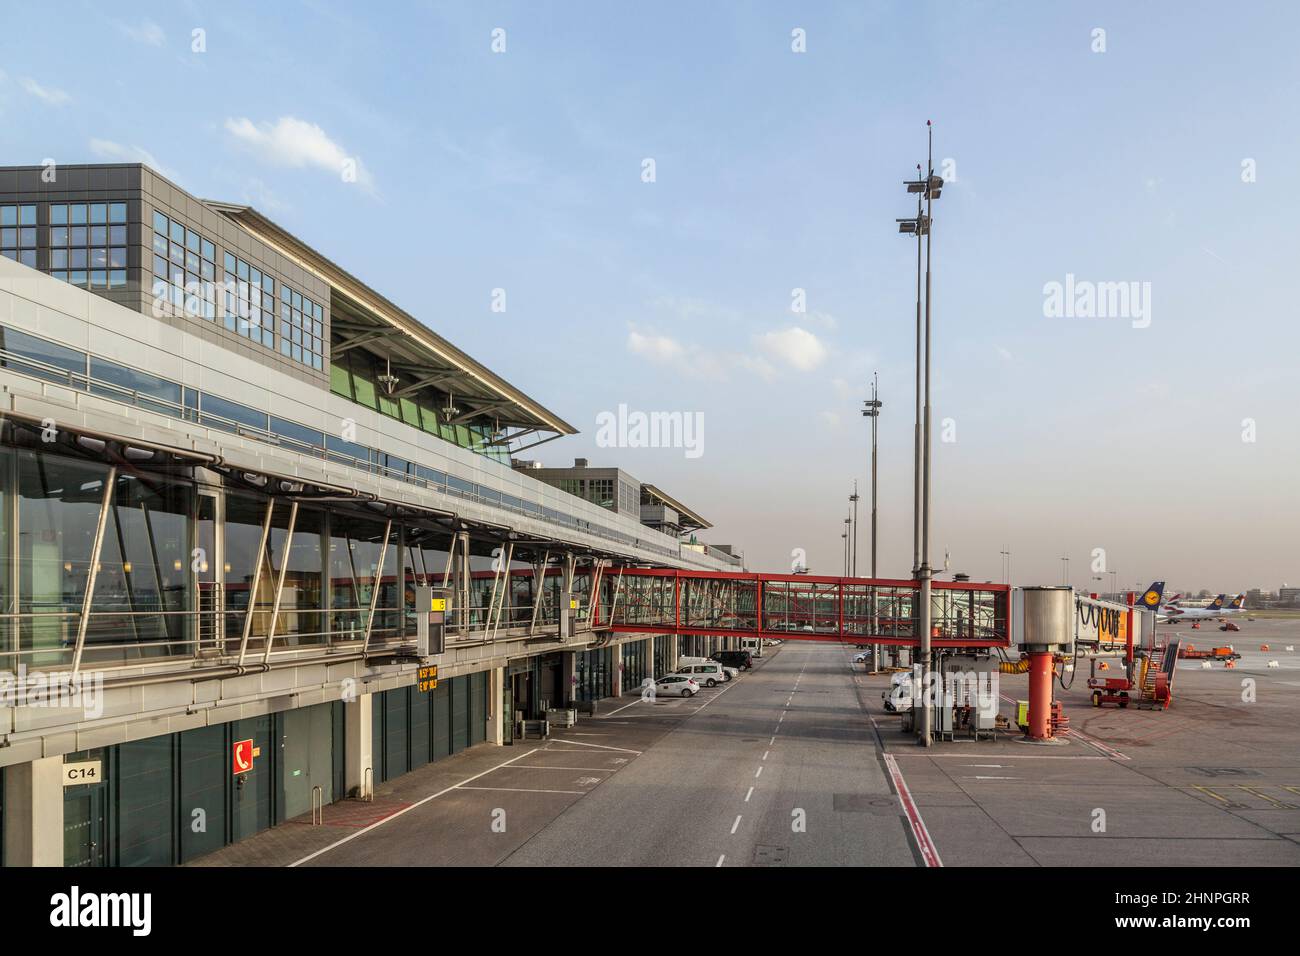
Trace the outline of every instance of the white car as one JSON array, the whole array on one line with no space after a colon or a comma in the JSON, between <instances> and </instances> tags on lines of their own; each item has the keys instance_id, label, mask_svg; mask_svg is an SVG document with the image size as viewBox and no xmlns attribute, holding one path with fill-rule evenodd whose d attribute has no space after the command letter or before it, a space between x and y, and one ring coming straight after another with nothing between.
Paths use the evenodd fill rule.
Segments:
<instances>
[{"instance_id":1,"label":"white car","mask_svg":"<svg viewBox=\"0 0 1300 956\"><path fill-rule=\"evenodd\" d=\"M872 656L870 652L860 652L853 657L853 663L858 664L865 664L869 663Z\"/></svg>"},{"instance_id":2,"label":"white car","mask_svg":"<svg viewBox=\"0 0 1300 956\"><path fill-rule=\"evenodd\" d=\"M672 674L658 679L655 683L655 696L678 697L690 698L699 691L699 684L692 677L682 674Z\"/></svg>"},{"instance_id":3,"label":"white car","mask_svg":"<svg viewBox=\"0 0 1300 956\"><path fill-rule=\"evenodd\" d=\"M882 693L884 708L887 712L896 713L912 709L912 681L913 675L908 671L893 673L889 690Z\"/></svg>"},{"instance_id":4,"label":"white car","mask_svg":"<svg viewBox=\"0 0 1300 956\"><path fill-rule=\"evenodd\" d=\"M679 659L677 673L689 673L689 668L699 664L710 665L718 664L722 669L722 680L726 682L740 675L739 669L721 663L708 658L684 657Z\"/></svg>"},{"instance_id":5,"label":"white car","mask_svg":"<svg viewBox=\"0 0 1300 956\"><path fill-rule=\"evenodd\" d=\"M682 664L676 673L668 676L679 676L693 678L700 686L713 687L725 682L730 679L721 665L716 663Z\"/></svg>"}]
</instances>

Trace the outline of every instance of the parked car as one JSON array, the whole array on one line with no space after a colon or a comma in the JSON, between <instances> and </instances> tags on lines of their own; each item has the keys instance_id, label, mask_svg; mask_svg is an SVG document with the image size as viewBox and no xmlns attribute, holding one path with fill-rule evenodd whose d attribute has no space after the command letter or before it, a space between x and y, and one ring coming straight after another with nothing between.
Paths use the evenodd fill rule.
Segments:
<instances>
[{"instance_id":1,"label":"parked car","mask_svg":"<svg viewBox=\"0 0 1300 956\"><path fill-rule=\"evenodd\" d=\"M887 712L896 713L912 709L912 674L908 671L902 671L892 675L889 689L882 693L884 708Z\"/></svg>"},{"instance_id":2,"label":"parked car","mask_svg":"<svg viewBox=\"0 0 1300 956\"><path fill-rule=\"evenodd\" d=\"M699 685L695 679L684 674L672 674L658 679L655 683L655 692L656 696L689 698L699 691Z\"/></svg>"},{"instance_id":3,"label":"parked car","mask_svg":"<svg viewBox=\"0 0 1300 956\"><path fill-rule=\"evenodd\" d=\"M673 676L681 676L693 678L700 685L707 687L714 687L730 679L722 665L715 662L700 663L680 665L677 672Z\"/></svg>"},{"instance_id":4,"label":"parked car","mask_svg":"<svg viewBox=\"0 0 1300 956\"><path fill-rule=\"evenodd\" d=\"M853 659L853 663L858 664L866 664L870 662L872 657L871 652L864 651L854 655Z\"/></svg>"},{"instance_id":5,"label":"parked car","mask_svg":"<svg viewBox=\"0 0 1300 956\"><path fill-rule=\"evenodd\" d=\"M740 671L745 671L754 665L751 652L747 650L723 650L714 653L709 659L727 666L736 668Z\"/></svg>"},{"instance_id":6,"label":"parked car","mask_svg":"<svg viewBox=\"0 0 1300 956\"><path fill-rule=\"evenodd\" d=\"M678 660L677 670L685 673L686 665L707 664L714 664L719 663L711 658L693 657L683 657ZM727 681L739 675L739 671L737 668L723 664L723 680Z\"/></svg>"}]
</instances>

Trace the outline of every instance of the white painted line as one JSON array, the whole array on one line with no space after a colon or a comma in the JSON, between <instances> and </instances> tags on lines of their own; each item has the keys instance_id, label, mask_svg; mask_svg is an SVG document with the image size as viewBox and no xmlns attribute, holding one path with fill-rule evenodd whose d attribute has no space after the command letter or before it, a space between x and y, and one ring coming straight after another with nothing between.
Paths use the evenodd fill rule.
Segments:
<instances>
[{"instance_id":1,"label":"white painted line","mask_svg":"<svg viewBox=\"0 0 1300 956\"><path fill-rule=\"evenodd\" d=\"M714 865L717 867L721 867L725 858L725 854L719 856L717 863Z\"/></svg>"},{"instance_id":2,"label":"white painted line","mask_svg":"<svg viewBox=\"0 0 1300 956\"><path fill-rule=\"evenodd\" d=\"M1127 755L1122 753L1099 740L1095 739L1080 731L1073 729L1066 730L1066 735L1076 736L1085 743L1109 757L1113 759L1126 761L1132 759Z\"/></svg>"},{"instance_id":3,"label":"white painted line","mask_svg":"<svg viewBox=\"0 0 1300 956\"><path fill-rule=\"evenodd\" d=\"M766 751L761 759L765 761L770 753L770 749L769 751Z\"/></svg>"},{"instance_id":4,"label":"white painted line","mask_svg":"<svg viewBox=\"0 0 1300 956\"><path fill-rule=\"evenodd\" d=\"M755 788L752 786L750 786L745 798L744 797L744 802L749 802L750 799L753 793Z\"/></svg>"},{"instance_id":5,"label":"white painted line","mask_svg":"<svg viewBox=\"0 0 1300 956\"><path fill-rule=\"evenodd\" d=\"M455 789L466 790L535 793L558 794L570 794L583 795L591 791L578 791L522 788L490 787L461 786Z\"/></svg>"},{"instance_id":6,"label":"white painted line","mask_svg":"<svg viewBox=\"0 0 1300 956\"><path fill-rule=\"evenodd\" d=\"M757 778L761 775L763 768L761 765L757 770L754 776Z\"/></svg>"},{"instance_id":7,"label":"white painted line","mask_svg":"<svg viewBox=\"0 0 1300 956\"><path fill-rule=\"evenodd\" d=\"M612 717L637 704L643 702L643 698L638 698L627 704L615 710L604 716L605 719Z\"/></svg>"},{"instance_id":8,"label":"white painted line","mask_svg":"<svg viewBox=\"0 0 1300 956\"><path fill-rule=\"evenodd\" d=\"M553 770L575 771L586 772L602 772L611 773L618 772L614 769L604 768L569 767L542 765L524 765L520 764L514 769L530 769Z\"/></svg>"},{"instance_id":9,"label":"white painted line","mask_svg":"<svg viewBox=\"0 0 1300 956\"><path fill-rule=\"evenodd\" d=\"M737 815L734 822L730 832L733 836L736 833L741 821L742 817L741 815Z\"/></svg>"},{"instance_id":10,"label":"white painted line","mask_svg":"<svg viewBox=\"0 0 1300 956\"><path fill-rule=\"evenodd\" d=\"M290 864L288 868L294 868L357 838L426 803L497 770L538 752L541 748L536 748L470 777L458 784L453 785L426 797L358 831L304 857Z\"/></svg>"},{"instance_id":11,"label":"white painted line","mask_svg":"<svg viewBox=\"0 0 1300 956\"><path fill-rule=\"evenodd\" d=\"M775 739L775 735L773 735L770 740L769 745L770 746L774 745Z\"/></svg>"},{"instance_id":12,"label":"white painted line","mask_svg":"<svg viewBox=\"0 0 1300 956\"><path fill-rule=\"evenodd\" d=\"M883 757L913 835L926 867L943 867L941 859L895 760L893 754L885 753Z\"/></svg>"},{"instance_id":13,"label":"white painted line","mask_svg":"<svg viewBox=\"0 0 1300 956\"><path fill-rule=\"evenodd\" d=\"M964 779L989 780L1016 780L1021 778L1002 776L983 776L979 775L971 776L963 776Z\"/></svg>"},{"instance_id":14,"label":"white painted line","mask_svg":"<svg viewBox=\"0 0 1300 956\"><path fill-rule=\"evenodd\" d=\"M575 745L581 746L627 753L641 754L641 751L624 748L589 743L582 741L571 740L567 738L562 738L556 742L576 744Z\"/></svg>"},{"instance_id":15,"label":"white painted line","mask_svg":"<svg viewBox=\"0 0 1300 956\"><path fill-rule=\"evenodd\" d=\"M1006 755L1003 759L1019 760L1024 759L1088 760L1102 760L1109 759L1103 756L1083 755L1050 755L1028 754L1018 754L1014 755ZM920 752L915 753L904 750L893 754L897 757L922 757L930 759L943 759L947 758L964 759L969 759L969 755L961 754L928 754Z\"/></svg>"}]
</instances>

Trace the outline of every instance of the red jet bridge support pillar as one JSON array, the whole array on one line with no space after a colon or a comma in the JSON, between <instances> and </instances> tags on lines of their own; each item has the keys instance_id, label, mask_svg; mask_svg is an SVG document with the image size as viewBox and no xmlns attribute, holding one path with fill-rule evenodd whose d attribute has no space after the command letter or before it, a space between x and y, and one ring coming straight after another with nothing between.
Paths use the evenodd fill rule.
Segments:
<instances>
[{"instance_id":1,"label":"red jet bridge support pillar","mask_svg":"<svg viewBox=\"0 0 1300 956\"><path fill-rule=\"evenodd\" d=\"M1035 652L1030 654L1028 724L1027 737L1033 740L1047 740L1052 737L1050 717L1052 704L1053 656L1052 652Z\"/></svg>"},{"instance_id":2,"label":"red jet bridge support pillar","mask_svg":"<svg viewBox=\"0 0 1300 956\"><path fill-rule=\"evenodd\" d=\"M1066 587L1026 587L1021 589L1023 624L1018 635L1018 643L1029 658L1029 699L1026 740L1038 743L1064 743L1053 735L1051 723L1052 702L1053 658L1055 653L1068 653L1074 642L1075 600L1073 588Z\"/></svg>"}]
</instances>

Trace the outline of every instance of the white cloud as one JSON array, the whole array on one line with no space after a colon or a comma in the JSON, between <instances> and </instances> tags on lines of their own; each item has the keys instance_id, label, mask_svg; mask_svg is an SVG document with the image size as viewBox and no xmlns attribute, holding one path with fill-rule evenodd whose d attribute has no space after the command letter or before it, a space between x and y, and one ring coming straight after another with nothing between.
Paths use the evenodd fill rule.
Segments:
<instances>
[{"instance_id":1,"label":"white cloud","mask_svg":"<svg viewBox=\"0 0 1300 956\"><path fill-rule=\"evenodd\" d=\"M47 88L42 86L34 80L28 77L24 77L19 80L21 86L28 94L41 100L48 105L59 106L66 104L71 100L71 96L64 91L56 88Z\"/></svg>"},{"instance_id":2,"label":"white cloud","mask_svg":"<svg viewBox=\"0 0 1300 956\"><path fill-rule=\"evenodd\" d=\"M349 153L345 148L328 136L319 125L293 117L285 116L273 122L255 123L249 118L228 118L224 126L238 144L250 150L270 164L295 168L314 167L342 177L347 169L355 169L355 181L369 192L373 192L374 186L373 179L358 157Z\"/></svg>"},{"instance_id":3,"label":"white cloud","mask_svg":"<svg viewBox=\"0 0 1300 956\"><path fill-rule=\"evenodd\" d=\"M834 331L838 325L837 319L831 314L814 310L808 313L804 316L805 323L822 327L829 331Z\"/></svg>"},{"instance_id":4,"label":"white cloud","mask_svg":"<svg viewBox=\"0 0 1300 956\"><path fill-rule=\"evenodd\" d=\"M126 36L138 42L155 47L160 47L164 45L166 37L164 32L159 25L148 19L144 19L137 25L119 23L118 28Z\"/></svg>"},{"instance_id":5,"label":"white cloud","mask_svg":"<svg viewBox=\"0 0 1300 956\"><path fill-rule=\"evenodd\" d=\"M742 355L737 360L738 366L756 375L765 381L770 382L777 378L777 370L765 359L759 356Z\"/></svg>"},{"instance_id":6,"label":"white cloud","mask_svg":"<svg viewBox=\"0 0 1300 956\"><path fill-rule=\"evenodd\" d=\"M783 363L799 371L811 371L823 362L827 356L827 350L815 334L798 327L792 327L784 330L769 332L759 336L755 340L758 347L776 362Z\"/></svg>"},{"instance_id":7,"label":"white cloud","mask_svg":"<svg viewBox=\"0 0 1300 956\"><path fill-rule=\"evenodd\" d=\"M644 356L655 362L673 362L679 360L683 355L685 351L682 345L671 337L658 335L647 335L632 329L628 333L627 347L632 353Z\"/></svg>"},{"instance_id":8,"label":"white cloud","mask_svg":"<svg viewBox=\"0 0 1300 956\"><path fill-rule=\"evenodd\" d=\"M166 170L151 153L140 147L133 145L129 146L105 139L92 138L89 145L92 153L99 158L117 162L130 163L142 163L152 168L165 176L171 177L171 173Z\"/></svg>"},{"instance_id":9,"label":"white cloud","mask_svg":"<svg viewBox=\"0 0 1300 956\"><path fill-rule=\"evenodd\" d=\"M1009 350L1002 346L995 346L995 349L998 355L1005 361L1012 361L1013 357L1012 353Z\"/></svg>"}]
</instances>

